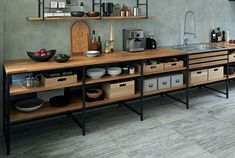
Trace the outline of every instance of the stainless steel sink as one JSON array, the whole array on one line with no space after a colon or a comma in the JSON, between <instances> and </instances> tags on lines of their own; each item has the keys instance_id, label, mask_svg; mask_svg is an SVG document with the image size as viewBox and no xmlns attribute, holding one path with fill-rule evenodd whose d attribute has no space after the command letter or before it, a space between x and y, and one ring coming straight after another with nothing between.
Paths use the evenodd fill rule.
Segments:
<instances>
[{"instance_id":1,"label":"stainless steel sink","mask_svg":"<svg viewBox=\"0 0 235 158\"><path fill-rule=\"evenodd\" d=\"M181 45L176 46L172 46L172 48L184 51L191 53L207 52L221 50L226 50L226 48L224 47L216 46L209 44L204 43L200 44L190 44L185 46Z\"/></svg>"}]
</instances>

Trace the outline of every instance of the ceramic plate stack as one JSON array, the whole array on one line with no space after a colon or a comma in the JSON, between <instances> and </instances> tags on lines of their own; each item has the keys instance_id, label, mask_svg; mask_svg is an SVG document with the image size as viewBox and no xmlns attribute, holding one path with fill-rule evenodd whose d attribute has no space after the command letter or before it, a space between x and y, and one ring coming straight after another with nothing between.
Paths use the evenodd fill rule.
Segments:
<instances>
[{"instance_id":1,"label":"ceramic plate stack","mask_svg":"<svg viewBox=\"0 0 235 158\"><path fill-rule=\"evenodd\" d=\"M99 55L100 55L100 51L86 51L84 54L88 57L95 57Z\"/></svg>"},{"instance_id":2,"label":"ceramic plate stack","mask_svg":"<svg viewBox=\"0 0 235 158\"><path fill-rule=\"evenodd\" d=\"M112 76L117 76L121 74L122 73L122 69L119 67L110 67L112 68L108 68L107 73Z\"/></svg>"},{"instance_id":3,"label":"ceramic plate stack","mask_svg":"<svg viewBox=\"0 0 235 158\"><path fill-rule=\"evenodd\" d=\"M29 99L21 101L20 101L15 104L17 105L15 105L18 110L24 112L30 112L38 110L43 104L43 101L40 99Z\"/></svg>"},{"instance_id":4,"label":"ceramic plate stack","mask_svg":"<svg viewBox=\"0 0 235 158\"><path fill-rule=\"evenodd\" d=\"M87 75L93 79L98 79L105 75L106 72L104 68L92 68L87 70Z\"/></svg>"}]
</instances>

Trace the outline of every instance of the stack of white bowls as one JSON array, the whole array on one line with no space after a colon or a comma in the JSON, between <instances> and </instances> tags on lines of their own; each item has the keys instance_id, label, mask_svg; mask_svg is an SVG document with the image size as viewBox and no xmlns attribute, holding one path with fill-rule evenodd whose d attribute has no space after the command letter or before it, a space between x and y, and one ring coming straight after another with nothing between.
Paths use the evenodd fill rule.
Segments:
<instances>
[{"instance_id":1,"label":"stack of white bowls","mask_svg":"<svg viewBox=\"0 0 235 158\"><path fill-rule=\"evenodd\" d=\"M122 69L119 67L110 67L109 69L108 67L107 73L112 76L117 76L121 74L122 73Z\"/></svg>"},{"instance_id":2,"label":"stack of white bowls","mask_svg":"<svg viewBox=\"0 0 235 158\"><path fill-rule=\"evenodd\" d=\"M86 55L88 57L95 57L99 55L100 55L100 51L87 51L83 53L85 54L83 55Z\"/></svg>"},{"instance_id":3,"label":"stack of white bowls","mask_svg":"<svg viewBox=\"0 0 235 158\"><path fill-rule=\"evenodd\" d=\"M92 68L87 70L87 75L93 79L98 79L105 75L106 72L104 68Z\"/></svg>"}]
</instances>

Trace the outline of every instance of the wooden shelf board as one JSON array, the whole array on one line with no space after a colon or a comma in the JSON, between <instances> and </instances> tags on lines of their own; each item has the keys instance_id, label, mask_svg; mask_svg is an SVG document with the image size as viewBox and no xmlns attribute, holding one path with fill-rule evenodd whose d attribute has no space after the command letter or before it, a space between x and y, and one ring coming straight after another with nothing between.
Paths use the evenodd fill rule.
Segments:
<instances>
[{"instance_id":1,"label":"wooden shelf board","mask_svg":"<svg viewBox=\"0 0 235 158\"><path fill-rule=\"evenodd\" d=\"M69 105L62 107L54 107L50 105L48 104L50 103L45 103L45 105L44 105L39 109L37 111L31 112L26 113L18 111L15 107L12 107L12 109L10 115L10 122L13 123L19 122L21 121L25 121L42 117L44 117L59 114L64 113L70 111L74 111L78 110L82 108L82 102L81 100L76 98L76 99L71 100L71 102Z\"/></svg>"},{"instance_id":2,"label":"wooden shelf board","mask_svg":"<svg viewBox=\"0 0 235 158\"><path fill-rule=\"evenodd\" d=\"M60 89L63 88L68 87L81 86L82 84L83 83L79 81L78 83L71 84L65 85L61 85L55 86L45 87L44 85L37 87L33 88L29 88L22 86L11 86L10 89L10 94L11 96L18 95L27 94L32 93L45 91L50 90Z\"/></svg>"},{"instance_id":3,"label":"wooden shelf board","mask_svg":"<svg viewBox=\"0 0 235 158\"><path fill-rule=\"evenodd\" d=\"M207 81L203 82L196 83L190 84L189 83L189 87L193 87L206 84L217 82L226 80L226 77L223 77L223 78L212 80Z\"/></svg>"},{"instance_id":4,"label":"wooden shelf board","mask_svg":"<svg viewBox=\"0 0 235 158\"><path fill-rule=\"evenodd\" d=\"M184 68L179 68L164 70L156 72L151 72L145 73L143 74L147 76L150 75L158 74L171 72L180 71L186 70L186 67L182 67Z\"/></svg>"},{"instance_id":5,"label":"wooden shelf board","mask_svg":"<svg viewBox=\"0 0 235 158\"><path fill-rule=\"evenodd\" d=\"M229 79L234 79L235 78L235 74L231 74L233 75L229 75Z\"/></svg>"},{"instance_id":6,"label":"wooden shelf board","mask_svg":"<svg viewBox=\"0 0 235 158\"><path fill-rule=\"evenodd\" d=\"M100 19L100 17L85 17L87 16L81 17L64 16L58 17L60 16L56 17L45 17L44 19L45 21L56 20L98 20ZM107 20L111 20L126 19L146 19L146 18L146 16L131 16L127 17L115 16L111 16L109 17L101 17L101 18L102 19ZM32 21L43 21L43 18L41 17L27 17L27 20ZM153 16L149 16L147 19L152 19L155 17Z\"/></svg>"},{"instance_id":7,"label":"wooden shelf board","mask_svg":"<svg viewBox=\"0 0 235 158\"><path fill-rule=\"evenodd\" d=\"M173 87L165 89L158 90L146 92L144 92L144 96L154 95L157 94L164 93L172 91L179 90L186 88L186 85L182 85L184 86L174 87Z\"/></svg>"},{"instance_id":8,"label":"wooden shelf board","mask_svg":"<svg viewBox=\"0 0 235 158\"><path fill-rule=\"evenodd\" d=\"M86 84L91 84L104 82L117 80L126 79L137 77L140 77L141 76L140 73L135 73L137 74L124 74L117 76L111 77L113 76L105 76L99 79L93 79L89 78L86 80Z\"/></svg>"},{"instance_id":9,"label":"wooden shelf board","mask_svg":"<svg viewBox=\"0 0 235 158\"><path fill-rule=\"evenodd\" d=\"M209 67L213 66L217 66L225 64L227 64L227 60L220 60L222 61L218 61L203 63L191 65L190 64L189 69L195 69Z\"/></svg>"},{"instance_id":10,"label":"wooden shelf board","mask_svg":"<svg viewBox=\"0 0 235 158\"><path fill-rule=\"evenodd\" d=\"M96 101L92 102L88 102L86 103L86 107L90 108L92 107L96 107L102 105L114 103L119 101L123 101L133 99L140 97L140 93L138 91L135 95L131 95L127 96L119 97L111 99L106 98L103 100Z\"/></svg>"}]
</instances>

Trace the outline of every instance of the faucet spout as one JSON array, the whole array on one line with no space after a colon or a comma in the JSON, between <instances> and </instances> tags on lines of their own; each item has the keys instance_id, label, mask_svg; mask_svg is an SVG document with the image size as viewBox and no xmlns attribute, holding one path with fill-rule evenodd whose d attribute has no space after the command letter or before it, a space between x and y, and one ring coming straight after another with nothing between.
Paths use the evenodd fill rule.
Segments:
<instances>
[{"instance_id":1,"label":"faucet spout","mask_svg":"<svg viewBox=\"0 0 235 158\"><path fill-rule=\"evenodd\" d=\"M184 28L184 43L183 44L184 46L188 44L189 38L188 40L187 35L189 35L194 36L195 40L197 38L196 33L196 17L194 12L192 11L188 11L185 13ZM193 17L194 23L194 32L188 32L187 29L187 18L189 14L190 16L190 13Z\"/></svg>"}]
</instances>

